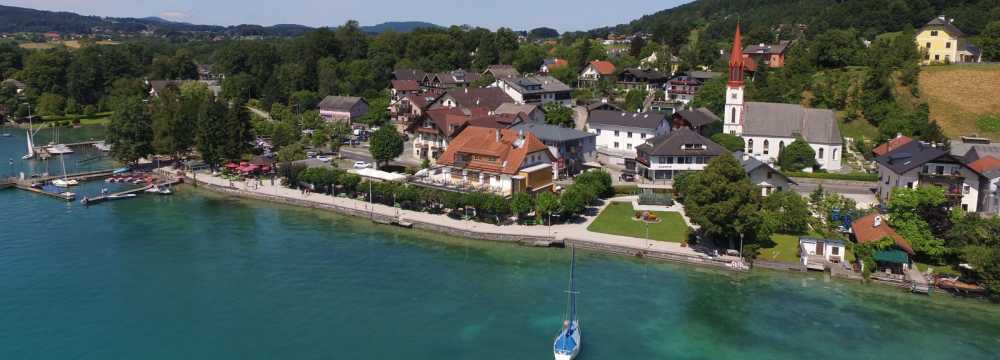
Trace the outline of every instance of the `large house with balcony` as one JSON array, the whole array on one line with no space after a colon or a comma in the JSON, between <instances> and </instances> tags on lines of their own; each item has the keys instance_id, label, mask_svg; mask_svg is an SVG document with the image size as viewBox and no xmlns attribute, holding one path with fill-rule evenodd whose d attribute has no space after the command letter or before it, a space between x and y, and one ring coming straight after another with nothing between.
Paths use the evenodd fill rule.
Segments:
<instances>
[{"instance_id":1,"label":"large house with balcony","mask_svg":"<svg viewBox=\"0 0 1000 360\"><path fill-rule=\"evenodd\" d=\"M469 112L477 108L483 108L489 111L493 111L500 107L502 104L514 102L514 100L500 89L496 88L468 88L453 89L436 98L430 109L451 108L457 108L464 111Z\"/></svg>"},{"instance_id":2,"label":"large house with balcony","mask_svg":"<svg viewBox=\"0 0 1000 360\"><path fill-rule=\"evenodd\" d=\"M942 147L918 141L912 141L876 158L879 180L877 195L881 204L889 204L894 188L915 188L919 186L940 186L946 191L950 206L969 212L979 212L981 179L979 174L965 163L962 158L954 156Z\"/></svg>"},{"instance_id":3,"label":"large house with balcony","mask_svg":"<svg viewBox=\"0 0 1000 360\"><path fill-rule=\"evenodd\" d=\"M664 86L668 81L670 77L656 70L647 70L635 68L629 68L622 71L618 76L617 84L626 89L638 89L650 92L663 89Z\"/></svg>"},{"instance_id":4,"label":"large house with balcony","mask_svg":"<svg viewBox=\"0 0 1000 360\"><path fill-rule=\"evenodd\" d=\"M513 129L524 131L538 137L549 149L555 157L554 170L558 176L572 176L582 171L585 163L596 157L596 134L590 133L570 128L536 122L522 122L512 127Z\"/></svg>"},{"instance_id":5,"label":"large house with balcony","mask_svg":"<svg viewBox=\"0 0 1000 360\"><path fill-rule=\"evenodd\" d=\"M608 79L612 78L615 72L615 66L611 61L597 60L593 61L585 67L578 78L578 83L579 87L588 87L596 85L599 82L604 79Z\"/></svg>"},{"instance_id":6,"label":"large house with balcony","mask_svg":"<svg viewBox=\"0 0 1000 360\"><path fill-rule=\"evenodd\" d=\"M762 43L755 45L748 45L743 51L744 58L749 59L763 65L773 68L779 68L784 66L785 60L785 56L792 42L787 40L783 40L775 44L766 44Z\"/></svg>"},{"instance_id":7,"label":"large house with balcony","mask_svg":"<svg viewBox=\"0 0 1000 360\"><path fill-rule=\"evenodd\" d=\"M443 93L436 91L430 91L420 94L413 94L406 96L390 105L390 117L392 121L401 132L405 132L406 128L412 123L423 116L430 107Z\"/></svg>"},{"instance_id":8,"label":"large house with balcony","mask_svg":"<svg viewBox=\"0 0 1000 360\"><path fill-rule=\"evenodd\" d=\"M436 160L445 150L453 138L458 135L471 119L473 115L457 108L441 108L426 110L423 117L407 125L406 133L412 134L411 141L414 156L418 159L427 159L433 164ZM487 116L487 110L479 108L474 111L475 116Z\"/></svg>"},{"instance_id":9,"label":"large house with balcony","mask_svg":"<svg viewBox=\"0 0 1000 360\"><path fill-rule=\"evenodd\" d=\"M545 75L534 75L522 77L508 77L498 78L490 87L500 89L517 104L544 104L552 102L558 103L564 106L568 106L572 105L571 88L557 79L553 77Z\"/></svg>"},{"instance_id":10,"label":"large house with balcony","mask_svg":"<svg viewBox=\"0 0 1000 360\"><path fill-rule=\"evenodd\" d=\"M919 29L915 39L918 47L923 57L922 63L926 65L934 63L977 63L981 61L981 50L967 42L967 37L958 27L953 24L954 19L950 19L943 15L939 15Z\"/></svg>"},{"instance_id":11,"label":"large house with balcony","mask_svg":"<svg viewBox=\"0 0 1000 360\"><path fill-rule=\"evenodd\" d=\"M702 136L688 128L681 128L664 135L660 135L649 139L636 148L637 173L648 181L671 181L682 173L694 171L702 171L713 158L728 153L725 148Z\"/></svg>"},{"instance_id":12,"label":"large house with balcony","mask_svg":"<svg viewBox=\"0 0 1000 360\"><path fill-rule=\"evenodd\" d=\"M532 194L544 191L552 191L554 187L552 164L555 160L548 147L531 133L509 129L496 129L470 126L464 129L450 144L437 160L438 166L426 170L412 180L415 184L457 191L486 191L505 196L523 192Z\"/></svg>"},{"instance_id":13,"label":"large house with balcony","mask_svg":"<svg viewBox=\"0 0 1000 360\"><path fill-rule=\"evenodd\" d=\"M657 112L636 113L608 110L595 110L590 112L587 121L587 131L596 135L596 140L598 160L607 165L612 165L630 170L635 170L636 147L657 136L661 136L670 132L670 123L665 114Z\"/></svg>"},{"instance_id":14,"label":"large house with balcony","mask_svg":"<svg viewBox=\"0 0 1000 360\"><path fill-rule=\"evenodd\" d=\"M686 106L692 101L704 82L712 78L720 76L721 73L695 71L691 71L683 75L676 76L666 82L665 89L666 101L673 102Z\"/></svg>"}]
</instances>

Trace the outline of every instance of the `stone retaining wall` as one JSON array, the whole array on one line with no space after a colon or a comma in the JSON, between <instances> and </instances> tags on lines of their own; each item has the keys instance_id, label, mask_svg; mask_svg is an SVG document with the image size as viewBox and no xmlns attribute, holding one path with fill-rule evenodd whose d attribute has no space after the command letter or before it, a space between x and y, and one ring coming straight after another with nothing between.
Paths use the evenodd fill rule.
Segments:
<instances>
[{"instance_id":1,"label":"stone retaining wall","mask_svg":"<svg viewBox=\"0 0 1000 360\"><path fill-rule=\"evenodd\" d=\"M659 260L677 262L700 266L709 267L734 271L740 271L731 267L729 262L714 259L707 257L698 257L680 254L670 253L655 251L649 251L614 245L603 243L599 243L581 239L569 238L564 239L565 246L570 246L583 249L633 257L641 257Z\"/></svg>"},{"instance_id":2,"label":"stone retaining wall","mask_svg":"<svg viewBox=\"0 0 1000 360\"><path fill-rule=\"evenodd\" d=\"M278 196L257 193L234 188L220 186L203 182L198 180L196 185L210 190L258 200L332 211L345 215L371 219L376 222L388 224L397 220L396 216L389 216L378 213L374 213L361 209L350 208L331 204L327 204L310 201L306 201ZM561 244L554 237L513 234L506 234L459 229L421 221L403 218L404 220L413 224L413 228L440 233L453 236L491 241L510 242L533 246L552 246ZM186 178L191 181L197 181L192 178Z\"/></svg>"}]
</instances>

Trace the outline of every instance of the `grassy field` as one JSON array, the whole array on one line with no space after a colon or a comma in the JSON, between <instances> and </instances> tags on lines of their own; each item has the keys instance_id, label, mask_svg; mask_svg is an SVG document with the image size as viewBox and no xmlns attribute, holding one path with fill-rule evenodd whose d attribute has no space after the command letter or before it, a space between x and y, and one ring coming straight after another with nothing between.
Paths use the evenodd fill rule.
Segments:
<instances>
[{"instance_id":1,"label":"grassy field","mask_svg":"<svg viewBox=\"0 0 1000 360\"><path fill-rule=\"evenodd\" d=\"M931 119L937 120L947 136L953 138L964 135L975 134L1000 140L1000 132L986 132L976 126L977 119L987 114L1000 114L1000 100L996 99L1000 91L1000 65L950 65L948 66L926 66L921 69L920 80L920 96L930 105Z\"/></svg>"},{"instance_id":2,"label":"grassy field","mask_svg":"<svg viewBox=\"0 0 1000 360\"><path fill-rule=\"evenodd\" d=\"M19 45L22 48L31 50L50 49L57 47L58 45L62 45L70 49L78 49L84 45L79 40L63 40L65 41L53 42L43 42L23 43ZM108 40L102 40L93 43L100 45L116 45L120 43Z\"/></svg>"},{"instance_id":3,"label":"grassy field","mask_svg":"<svg viewBox=\"0 0 1000 360\"><path fill-rule=\"evenodd\" d=\"M634 212L631 203L614 202L609 205L594 221L588 228L589 231L615 235L645 238L646 234L646 225L642 222L633 220ZM649 224L649 238L654 240L680 243L686 240L688 233L687 226L679 213L673 212L653 212L663 221L653 224Z\"/></svg>"},{"instance_id":4,"label":"grassy field","mask_svg":"<svg viewBox=\"0 0 1000 360\"><path fill-rule=\"evenodd\" d=\"M771 239L774 246L760 249L758 253L758 258L762 260L787 263L799 263L798 251L799 235L778 234L774 234ZM846 255L847 261L854 262L855 258L851 250L847 248ZM820 237L814 234L810 236Z\"/></svg>"},{"instance_id":5,"label":"grassy field","mask_svg":"<svg viewBox=\"0 0 1000 360\"><path fill-rule=\"evenodd\" d=\"M838 112L838 123L842 136L858 140L862 138L862 137L868 140L872 140L877 138L879 134L879 129L867 121L860 119L848 122L845 122L841 113L843 112Z\"/></svg>"}]
</instances>

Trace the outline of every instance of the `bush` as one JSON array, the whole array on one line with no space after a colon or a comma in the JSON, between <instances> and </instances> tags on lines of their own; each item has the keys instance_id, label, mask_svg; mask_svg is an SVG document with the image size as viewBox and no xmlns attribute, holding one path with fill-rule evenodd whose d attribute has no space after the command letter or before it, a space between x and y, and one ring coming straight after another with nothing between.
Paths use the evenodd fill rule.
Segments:
<instances>
[{"instance_id":1,"label":"bush","mask_svg":"<svg viewBox=\"0 0 1000 360\"><path fill-rule=\"evenodd\" d=\"M982 116L976 120L976 126L980 131L993 133L996 132L1000 132L1000 114L990 114Z\"/></svg>"},{"instance_id":2,"label":"bush","mask_svg":"<svg viewBox=\"0 0 1000 360\"><path fill-rule=\"evenodd\" d=\"M740 137L733 135L722 133L718 133L711 136L711 140L721 145L731 152L742 151L746 148L744 140Z\"/></svg>"},{"instance_id":3,"label":"bush","mask_svg":"<svg viewBox=\"0 0 1000 360\"><path fill-rule=\"evenodd\" d=\"M847 174L818 172L811 173L801 172L786 172L785 174L790 177L811 178L817 179L840 180L851 181L874 182L878 182L878 174L860 173L851 173Z\"/></svg>"},{"instance_id":4,"label":"bush","mask_svg":"<svg viewBox=\"0 0 1000 360\"><path fill-rule=\"evenodd\" d=\"M615 185L613 188L615 195L635 195L638 191L638 185Z\"/></svg>"},{"instance_id":5,"label":"bush","mask_svg":"<svg viewBox=\"0 0 1000 360\"><path fill-rule=\"evenodd\" d=\"M83 115L88 117L92 117L96 115L97 113L97 108L93 105L88 105L83 108Z\"/></svg>"}]
</instances>

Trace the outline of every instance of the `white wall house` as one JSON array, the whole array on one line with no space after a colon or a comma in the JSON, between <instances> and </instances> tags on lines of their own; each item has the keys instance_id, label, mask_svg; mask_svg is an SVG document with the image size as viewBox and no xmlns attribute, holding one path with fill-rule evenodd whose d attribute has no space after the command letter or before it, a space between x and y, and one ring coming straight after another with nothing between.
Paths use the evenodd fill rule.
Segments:
<instances>
[{"instance_id":1,"label":"white wall house","mask_svg":"<svg viewBox=\"0 0 1000 360\"><path fill-rule=\"evenodd\" d=\"M846 247L844 242L837 240L810 238L809 237L803 237L799 239L800 259L803 265L809 268L824 269L824 262L829 263L838 263L846 261Z\"/></svg>"},{"instance_id":2,"label":"white wall house","mask_svg":"<svg viewBox=\"0 0 1000 360\"><path fill-rule=\"evenodd\" d=\"M915 188L919 186L938 186L944 189L951 206L956 207L968 212L979 212L981 178L979 174L941 147L917 141L913 141L876 159L879 178L877 194L881 204L888 204L895 188Z\"/></svg>"},{"instance_id":3,"label":"white wall house","mask_svg":"<svg viewBox=\"0 0 1000 360\"><path fill-rule=\"evenodd\" d=\"M587 131L596 135L596 143L599 156L615 165L628 167L636 157L636 148L656 136L667 134L670 130L670 125L664 113L635 113L606 110L595 110L590 113L587 124Z\"/></svg>"},{"instance_id":4,"label":"white wall house","mask_svg":"<svg viewBox=\"0 0 1000 360\"><path fill-rule=\"evenodd\" d=\"M766 197L778 191L790 190L792 185L796 183L788 177L775 169L771 166L753 157L741 152L733 154L742 161L742 165L749 177L752 184L756 185L760 190L760 195Z\"/></svg>"},{"instance_id":5,"label":"white wall house","mask_svg":"<svg viewBox=\"0 0 1000 360\"><path fill-rule=\"evenodd\" d=\"M659 181L666 182L671 181L682 173L694 171L702 171L712 159L728 152L725 148L702 136L689 128L685 127L671 131L669 134L654 137L638 147L637 152L637 173L645 179L655 182Z\"/></svg>"},{"instance_id":6,"label":"white wall house","mask_svg":"<svg viewBox=\"0 0 1000 360\"><path fill-rule=\"evenodd\" d=\"M536 75L517 78L510 77L497 79L491 86L500 89L512 99L517 104L544 104L552 102L558 103L564 106L572 106L571 88L554 77L542 75Z\"/></svg>"}]
</instances>

